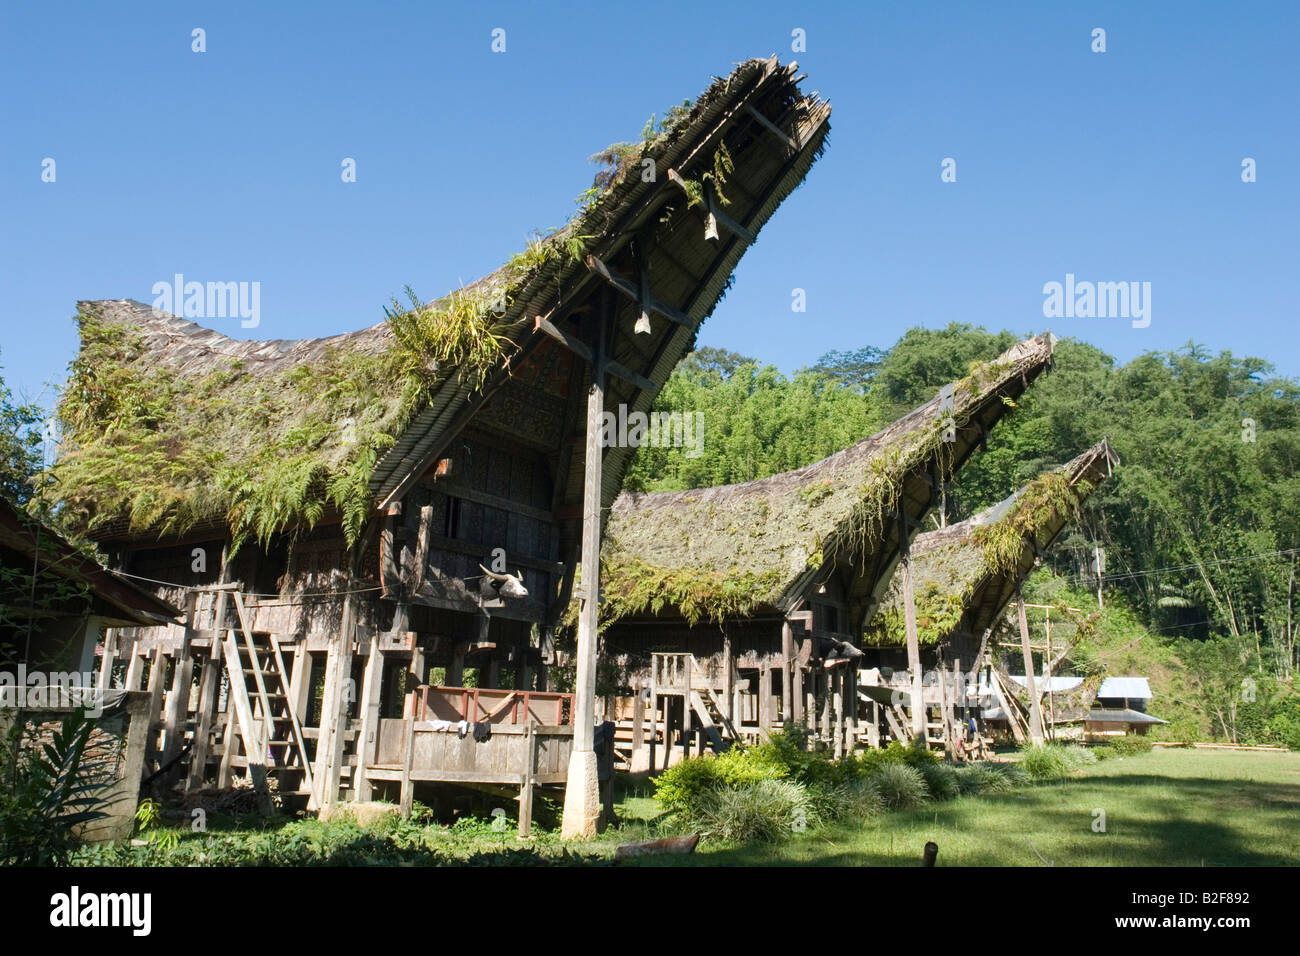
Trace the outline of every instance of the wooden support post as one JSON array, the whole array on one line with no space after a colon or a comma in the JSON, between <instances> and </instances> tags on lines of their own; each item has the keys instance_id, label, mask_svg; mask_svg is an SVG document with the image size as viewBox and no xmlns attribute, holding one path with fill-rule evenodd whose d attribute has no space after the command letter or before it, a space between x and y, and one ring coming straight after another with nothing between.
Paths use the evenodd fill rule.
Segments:
<instances>
[{"instance_id":1,"label":"wooden support post","mask_svg":"<svg viewBox=\"0 0 1300 956\"><path fill-rule=\"evenodd\" d=\"M926 741L926 709L923 693L923 685L910 561L910 539L905 514L900 507L898 515L899 557L899 571L904 609L905 629L911 688L911 719L912 735Z\"/></svg>"},{"instance_id":2,"label":"wooden support post","mask_svg":"<svg viewBox=\"0 0 1300 956\"><path fill-rule=\"evenodd\" d=\"M162 709L168 658L165 650L161 645L155 648L150 668L147 687L150 698L150 727L148 744L147 759L161 759L161 749L158 744L159 737L158 732L162 728L163 716Z\"/></svg>"},{"instance_id":3,"label":"wooden support post","mask_svg":"<svg viewBox=\"0 0 1300 956\"><path fill-rule=\"evenodd\" d=\"M414 744L414 718L408 715L403 720L403 773L401 783L399 810L402 817L409 819L413 805L413 785L411 773L413 764Z\"/></svg>"},{"instance_id":4,"label":"wooden support post","mask_svg":"<svg viewBox=\"0 0 1300 956\"><path fill-rule=\"evenodd\" d=\"M463 686L465 653L466 646L464 642L457 642L452 649L451 659L446 671L445 685L451 687L458 687Z\"/></svg>"},{"instance_id":5,"label":"wooden support post","mask_svg":"<svg viewBox=\"0 0 1300 956\"><path fill-rule=\"evenodd\" d=\"M819 692L822 702L820 735L823 740L829 741L832 733L832 697L829 686L830 674L823 668L819 668L818 675Z\"/></svg>"},{"instance_id":6,"label":"wooden support post","mask_svg":"<svg viewBox=\"0 0 1300 956\"><path fill-rule=\"evenodd\" d=\"M805 696L804 718L809 731L815 733L817 720L816 697L816 687L817 673L815 665L803 669Z\"/></svg>"},{"instance_id":7,"label":"wooden support post","mask_svg":"<svg viewBox=\"0 0 1300 956\"><path fill-rule=\"evenodd\" d=\"M844 695L846 703L845 728L845 752L851 755L856 749L858 730L858 670L856 662L849 664L845 679L846 686Z\"/></svg>"},{"instance_id":8,"label":"wooden support post","mask_svg":"<svg viewBox=\"0 0 1300 956\"><path fill-rule=\"evenodd\" d=\"M548 661L554 661L554 625L547 625L542 631L540 638L540 655L541 661L537 670L537 690L544 692L549 691L549 666Z\"/></svg>"},{"instance_id":9,"label":"wooden support post","mask_svg":"<svg viewBox=\"0 0 1300 956\"><path fill-rule=\"evenodd\" d=\"M214 636L212 647L202 657L198 687L198 696L195 714L195 728L188 775L185 784L186 791L202 788L208 758L211 748L212 721L218 701L220 666L218 650L220 640Z\"/></svg>"},{"instance_id":10,"label":"wooden support post","mask_svg":"<svg viewBox=\"0 0 1300 956\"><path fill-rule=\"evenodd\" d=\"M518 817L518 835L521 839L528 838L531 834L534 792L534 783L538 745L534 722L530 720L525 731L525 746L526 756L525 767L521 782Z\"/></svg>"},{"instance_id":11,"label":"wooden support post","mask_svg":"<svg viewBox=\"0 0 1300 956\"><path fill-rule=\"evenodd\" d=\"M193 679L193 656L191 652L191 643L195 630L198 593L192 591L188 593L186 622L183 627L169 626L169 632L180 631L180 645L174 656L175 663L172 683L167 694L162 764L170 763L181 752L188 718L190 693ZM179 770L172 770L165 777L170 782L179 777Z\"/></svg>"},{"instance_id":12,"label":"wooden support post","mask_svg":"<svg viewBox=\"0 0 1300 956\"><path fill-rule=\"evenodd\" d=\"M1043 717L1035 679L1022 586L1017 585L1016 592L1018 619L1025 672L1026 686L1030 703L1029 735L1035 744L1043 743Z\"/></svg>"},{"instance_id":13,"label":"wooden support post","mask_svg":"<svg viewBox=\"0 0 1300 956\"><path fill-rule=\"evenodd\" d=\"M773 698L771 686L772 682L771 677L772 671L770 665L766 664L761 665L759 680L760 684L759 691L759 726L763 731L769 730L773 722Z\"/></svg>"},{"instance_id":14,"label":"wooden support post","mask_svg":"<svg viewBox=\"0 0 1300 956\"><path fill-rule=\"evenodd\" d=\"M659 718L659 698L652 683L651 689L650 702L651 726L649 739L648 762L648 770L652 773L655 769L656 736L658 732Z\"/></svg>"},{"instance_id":15,"label":"wooden support post","mask_svg":"<svg viewBox=\"0 0 1300 956\"><path fill-rule=\"evenodd\" d=\"M682 747L683 759L689 759L692 743L692 713L691 702L689 698L690 680L688 671L687 682L687 693L682 696Z\"/></svg>"},{"instance_id":16,"label":"wooden support post","mask_svg":"<svg viewBox=\"0 0 1300 956\"><path fill-rule=\"evenodd\" d=\"M418 689L424 682L426 670L426 659L424 649L418 643L412 651L408 667L406 682L406 692L403 707L403 716L408 718L414 716L418 703Z\"/></svg>"},{"instance_id":17,"label":"wooden support post","mask_svg":"<svg viewBox=\"0 0 1300 956\"><path fill-rule=\"evenodd\" d=\"M634 760L643 743L643 721L646 702L643 698L640 687L635 687L632 723L632 732L631 753Z\"/></svg>"},{"instance_id":18,"label":"wooden support post","mask_svg":"<svg viewBox=\"0 0 1300 956\"><path fill-rule=\"evenodd\" d=\"M348 717L351 701L351 677L355 623L353 596L350 592L345 595L339 633L333 637L328 653L326 683L320 730L317 743L316 768L313 774L314 790L309 809L320 809L338 803Z\"/></svg>"},{"instance_id":19,"label":"wooden support post","mask_svg":"<svg viewBox=\"0 0 1300 956\"><path fill-rule=\"evenodd\" d=\"M1050 606L1045 609L1045 621L1046 651L1043 659L1044 679L1046 685L1049 705L1048 710L1048 735L1051 740L1055 741L1055 717L1054 694L1052 687L1052 650L1050 616L1051 610Z\"/></svg>"},{"instance_id":20,"label":"wooden support post","mask_svg":"<svg viewBox=\"0 0 1300 956\"><path fill-rule=\"evenodd\" d=\"M873 700L870 705L870 722L868 726L868 744L872 749L881 747L879 724L881 717L881 709L879 703Z\"/></svg>"},{"instance_id":21,"label":"wooden support post","mask_svg":"<svg viewBox=\"0 0 1300 956\"><path fill-rule=\"evenodd\" d=\"M104 636L103 653L100 666L98 687L102 691L109 689L110 685L118 638L118 628L111 628L106 630Z\"/></svg>"},{"instance_id":22,"label":"wooden support post","mask_svg":"<svg viewBox=\"0 0 1300 956\"><path fill-rule=\"evenodd\" d=\"M837 666L831 673L832 694L835 717L833 755L837 759L843 756L844 734L844 676L842 666Z\"/></svg>"},{"instance_id":23,"label":"wooden support post","mask_svg":"<svg viewBox=\"0 0 1300 956\"><path fill-rule=\"evenodd\" d=\"M954 733L954 726L952 710L953 697L949 692L948 675L940 657L936 668L940 691L940 703L942 710L942 719L945 748L948 759L954 761L958 759L958 750Z\"/></svg>"},{"instance_id":24,"label":"wooden support post","mask_svg":"<svg viewBox=\"0 0 1300 956\"><path fill-rule=\"evenodd\" d=\"M143 655L140 650L138 639L132 637L128 652L128 663L123 686L126 691L140 691L140 683L142 678L144 662Z\"/></svg>"},{"instance_id":25,"label":"wooden support post","mask_svg":"<svg viewBox=\"0 0 1300 956\"><path fill-rule=\"evenodd\" d=\"M361 724L355 748L357 758L352 797L353 801L366 802L371 798L371 788L368 777L369 766L374 762L377 745L380 707L381 681L384 663L384 653L380 648L380 633L374 633L369 642L369 652L363 677L359 709Z\"/></svg>"},{"instance_id":26,"label":"wooden support post","mask_svg":"<svg viewBox=\"0 0 1300 956\"><path fill-rule=\"evenodd\" d=\"M791 723L794 719L794 688L793 673L795 653L792 626L788 620L782 622L782 683L781 714L783 723Z\"/></svg>"},{"instance_id":27,"label":"wooden support post","mask_svg":"<svg viewBox=\"0 0 1300 956\"><path fill-rule=\"evenodd\" d=\"M735 695L736 688L734 659L730 636L724 633L723 646L724 690L724 698L727 708L726 717L733 725L737 722L735 714Z\"/></svg>"},{"instance_id":28,"label":"wooden support post","mask_svg":"<svg viewBox=\"0 0 1300 956\"><path fill-rule=\"evenodd\" d=\"M599 570L603 451L601 438L605 399L605 346L607 314L616 311L607 305L596 319L597 335L591 361L584 454L584 484L581 565L582 569L576 659L574 722L574 738L567 772L562 828L563 839L588 838L595 835L600 812L598 772L594 746L595 686L598 644Z\"/></svg>"}]
</instances>

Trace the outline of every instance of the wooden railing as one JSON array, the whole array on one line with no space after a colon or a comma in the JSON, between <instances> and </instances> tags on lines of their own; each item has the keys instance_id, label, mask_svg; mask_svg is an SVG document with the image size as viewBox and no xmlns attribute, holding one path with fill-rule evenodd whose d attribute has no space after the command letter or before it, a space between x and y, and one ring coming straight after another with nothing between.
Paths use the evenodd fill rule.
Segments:
<instances>
[{"instance_id":1,"label":"wooden railing","mask_svg":"<svg viewBox=\"0 0 1300 956\"><path fill-rule=\"evenodd\" d=\"M657 693L688 693L692 685L692 676L695 666L693 653L652 653L652 683Z\"/></svg>"},{"instance_id":2,"label":"wooden railing","mask_svg":"<svg viewBox=\"0 0 1300 956\"><path fill-rule=\"evenodd\" d=\"M416 690L419 703L418 720L445 720L510 724L525 724L532 720L540 724L557 726L573 724L574 694L500 689L472 688L423 685Z\"/></svg>"}]
</instances>

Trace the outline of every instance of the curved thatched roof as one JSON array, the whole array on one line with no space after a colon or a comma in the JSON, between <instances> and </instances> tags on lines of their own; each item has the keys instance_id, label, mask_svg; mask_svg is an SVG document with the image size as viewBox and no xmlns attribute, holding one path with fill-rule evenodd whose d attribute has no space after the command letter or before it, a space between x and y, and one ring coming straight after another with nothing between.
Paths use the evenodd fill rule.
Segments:
<instances>
[{"instance_id":1,"label":"curved thatched roof","mask_svg":"<svg viewBox=\"0 0 1300 956\"><path fill-rule=\"evenodd\" d=\"M816 94L801 94L795 65L782 66L774 58L748 60L712 83L693 104L673 111L667 125L644 141L615 150L601 192L572 222L467 288L358 332L304 341L242 342L127 299L79 303L82 344L60 411L68 441L57 469L65 512L101 539L177 533L201 525L264 536L338 512L352 535L377 502L398 498L474 415L538 407L529 375L559 346L536 327L538 315L578 338L591 338L590 315L618 319L610 352L634 381L611 380L608 405L645 410L695 337L695 326L716 307L744 250L824 149L830 106ZM608 282L589 268L587 256L599 257L617 277L647 271L653 296L689 324L672 323L654 314L652 335L631 335L632 304L610 295ZM538 444L559 455L560 510L582 496L570 487L581 472L582 447L559 433ZM704 239L700 185L711 175L725 195L727 216L741 231ZM614 499L630 449L610 449L605 468L605 503ZM581 402L581 382L563 387L560 402ZM557 431L568 424L562 407L553 414ZM652 160L656 178L646 182L644 160Z\"/></svg>"},{"instance_id":2,"label":"curved thatched roof","mask_svg":"<svg viewBox=\"0 0 1300 956\"><path fill-rule=\"evenodd\" d=\"M978 635L997 620L1014 594L1015 586L1032 567L1036 558L1051 545L1085 499L1119 464L1119 458L1104 439L1068 463L1035 479L1001 502L961 522L917 536L911 548L911 571L919 641L932 644L961 629L964 633ZM867 636L874 645L899 645L905 641L900 583L895 575L880 609L868 626Z\"/></svg>"},{"instance_id":3,"label":"curved thatched roof","mask_svg":"<svg viewBox=\"0 0 1300 956\"><path fill-rule=\"evenodd\" d=\"M625 493L614 502L601 558L609 618L673 607L692 620L705 612L716 619L762 607L784 609L802 593L811 575L832 573L837 563L858 580L863 601L875 590L870 569L891 567L883 557L897 543L894 509L902 504L915 522L931 503L916 487L935 473L956 469L1009 405L1050 363L1054 338L1048 333L1022 342L953 387L954 442L943 442L944 419L939 395L881 431L813 465L747 483L677 492Z\"/></svg>"}]
</instances>

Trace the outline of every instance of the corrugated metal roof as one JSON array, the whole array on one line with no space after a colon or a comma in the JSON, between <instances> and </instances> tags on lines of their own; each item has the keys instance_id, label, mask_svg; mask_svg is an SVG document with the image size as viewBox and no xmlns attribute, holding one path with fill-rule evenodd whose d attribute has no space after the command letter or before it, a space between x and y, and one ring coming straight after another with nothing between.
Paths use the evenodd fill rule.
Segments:
<instances>
[{"instance_id":1,"label":"corrugated metal roof","mask_svg":"<svg viewBox=\"0 0 1300 956\"><path fill-rule=\"evenodd\" d=\"M1104 677L1096 696L1103 698L1151 699L1153 695L1150 689L1148 678L1136 676ZM1041 692L1063 692L1082 685L1083 678L1075 676L1051 676L1051 688L1045 687L1042 676L1035 676L1036 686ZM1027 685L1024 675L1011 675L1011 679L1023 687Z\"/></svg>"}]
</instances>

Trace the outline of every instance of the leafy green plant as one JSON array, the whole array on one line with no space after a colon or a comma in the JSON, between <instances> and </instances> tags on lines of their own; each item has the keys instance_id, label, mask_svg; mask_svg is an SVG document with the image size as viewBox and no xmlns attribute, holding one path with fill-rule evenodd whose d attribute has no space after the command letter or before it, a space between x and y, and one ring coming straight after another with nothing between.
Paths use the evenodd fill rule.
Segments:
<instances>
[{"instance_id":1,"label":"leafy green plant","mask_svg":"<svg viewBox=\"0 0 1300 956\"><path fill-rule=\"evenodd\" d=\"M706 793L726 787L734 787L766 779L781 779L789 776L789 768L768 748L754 747L743 750L733 749L717 756L705 756L689 759L670 767L654 779L656 800L666 809L673 810L691 807L698 803Z\"/></svg>"},{"instance_id":2,"label":"leafy green plant","mask_svg":"<svg viewBox=\"0 0 1300 956\"><path fill-rule=\"evenodd\" d=\"M1017 765L986 762L976 762L957 769L957 781L961 795L997 794L1009 792L1026 783L1027 779L1024 773Z\"/></svg>"},{"instance_id":3,"label":"leafy green plant","mask_svg":"<svg viewBox=\"0 0 1300 956\"><path fill-rule=\"evenodd\" d=\"M1022 748L1020 766L1030 778L1041 781L1062 779L1078 771L1087 764L1096 762L1097 756L1085 748L1075 745L1045 744L1028 744Z\"/></svg>"},{"instance_id":4,"label":"leafy green plant","mask_svg":"<svg viewBox=\"0 0 1300 956\"><path fill-rule=\"evenodd\" d=\"M930 761L919 764L915 767L921 774L931 798L937 801L944 801L953 799L960 795L960 781L956 770L951 764L940 761Z\"/></svg>"},{"instance_id":5,"label":"leafy green plant","mask_svg":"<svg viewBox=\"0 0 1300 956\"><path fill-rule=\"evenodd\" d=\"M902 763L888 763L883 763L872 771L870 777L873 785L887 808L905 810L917 808L929 800L929 792L925 779L920 771L913 767Z\"/></svg>"},{"instance_id":6,"label":"leafy green plant","mask_svg":"<svg viewBox=\"0 0 1300 956\"><path fill-rule=\"evenodd\" d=\"M5 737L0 783L0 865L48 865L66 862L76 845L76 829L106 816L103 808L103 794L113 779L108 761L86 758L86 750L96 723L82 711L73 711L44 743L25 733L24 724L15 724Z\"/></svg>"},{"instance_id":7,"label":"leafy green plant","mask_svg":"<svg viewBox=\"0 0 1300 956\"><path fill-rule=\"evenodd\" d=\"M180 841L180 833L174 829L159 829L158 824L161 819L162 806L159 802L147 797L138 806L135 816L138 834L146 839L163 852L169 852L177 847Z\"/></svg>"},{"instance_id":8,"label":"leafy green plant","mask_svg":"<svg viewBox=\"0 0 1300 956\"><path fill-rule=\"evenodd\" d=\"M684 832L699 832L705 839L729 843L775 842L820 824L814 803L805 787L793 781L781 779L764 778L708 790L682 811L675 823Z\"/></svg>"}]
</instances>

